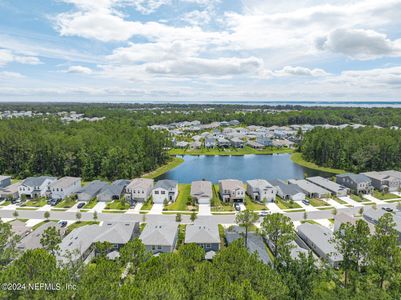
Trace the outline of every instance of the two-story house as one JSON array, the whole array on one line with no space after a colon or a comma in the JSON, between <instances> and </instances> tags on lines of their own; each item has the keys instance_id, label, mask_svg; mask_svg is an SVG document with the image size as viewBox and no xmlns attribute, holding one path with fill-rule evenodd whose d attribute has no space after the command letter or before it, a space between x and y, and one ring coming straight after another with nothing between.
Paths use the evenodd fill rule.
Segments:
<instances>
[{"instance_id":1,"label":"two-story house","mask_svg":"<svg viewBox=\"0 0 401 300\"><path fill-rule=\"evenodd\" d=\"M169 202L175 202L176 199L178 195L178 182L174 180L159 180L155 185L152 191L152 197L153 203L158 204L163 204L166 199Z\"/></svg>"},{"instance_id":2,"label":"two-story house","mask_svg":"<svg viewBox=\"0 0 401 300\"><path fill-rule=\"evenodd\" d=\"M357 194L370 194L373 190L374 189L371 183L372 183L370 179L365 175L361 174L347 173L343 174L336 175L336 183L337 183L346 187L347 187L353 192Z\"/></svg>"},{"instance_id":3,"label":"two-story house","mask_svg":"<svg viewBox=\"0 0 401 300\"><path fill-rule=\"evenodd\" d=\"M219 191L221 198L224 202L243 202L245 198L245 190L243 182L239 180L231 179L227 179L223 180L219 180Z\"/></svg>"},{"instance_id":4,"label":"two-story house","mask_svg":"<svg viewBox=\"0 0 401 300\"><path fill-rule=\"evenodd\" d=\"M57 180L57 177L41 176L39 177L29 177L24 180L18 188L19 197L23 196L24 195L29 198L33 198L42 197L49 195L50 191L50 184Z\"/></svg>"},{"instance_id":5,"label":"two-story house","mask_svg":"<svg viewBox=\"0 0 401 300\"><path fill-rule=\"evenodd\" d=\"M275 199L277 192L276 188L273 187L268 181L261 179L256 179L254 180L249 180L245 183L247 183L247 192L248 194L253 200L261 202L273 202Z\"/></svg>"},{"instance_id":6,"label":"two-story house","mask_svg":"<svg viewBox=\"0 0 401 300\"><path fill-rule=\"evenodd\" d=\"M54 199L63 199L73 194L78 191L81 187L81 178L75 177L63 177L51 183L49 187L50 188L51 198Z\"/></svg>"},{"instance_id":7,"label":"two-story house","mask_svg":"<svg viewBox=\"0 0 401 300\"><path fill-rule=\"evenodd\" d=\"M134 202L146 202L151 195L153 187L154 187L154 181L153 179L141 178L135 178L128 184L125 190L126 196L127 199L131 201L131 205Z\"/></svg>"}]
</instances>

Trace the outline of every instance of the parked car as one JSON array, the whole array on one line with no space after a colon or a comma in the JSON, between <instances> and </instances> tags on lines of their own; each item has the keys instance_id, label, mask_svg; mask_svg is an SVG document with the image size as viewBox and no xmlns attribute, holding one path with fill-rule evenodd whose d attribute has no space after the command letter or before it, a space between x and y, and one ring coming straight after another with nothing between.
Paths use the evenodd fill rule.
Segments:
<instances>
[{"instance_id":1,"label":"parked car","mask_svg":"<svg viewBox=\"0 0 401 300\"><path fill-rule=\"evenodd\" d=\"M394 210L392 208L388 207L382 207L382 209L388 212L393 212Z\"/></svg>"},{"instance_id":2,"label":"parked car","mask_svg":"<svg viewBox=\"0 0 401 300\"><path fill-rule=\"evenodd\" d=\"M240 205L237 203L236 204L235 202L234 207L236 211L241 211Z\"/></svg>"},{"instance_id":3,"label":"parked car","mask_svg":"<svg viewBox=\"0 0 401 300\"><path fill-rule=\"evenodd\" d=\"M52 206L54 206L58 204L61 200L59 199L54 199L50 200L49 204Z\"/></svg>"},{"instance_id":4,"label":"parked car","mask_svg":"<svg viewBox=\"0 0 401 300\"><path fill-rule=\"evenodd\" d=\"M306 199L302 200L302 204L303 203L306 205L310 205L310 201Z\"/></svg>"},{"instance_id":5,"label":"parked car","mask_svg":"<svg viewBox=\"0 0 401 300\"><path fill-rule=\"evenodd\" d=\"M85 204L85 202L81 202L79 203L78 203L77 207L78 209L82 208Z\"/></svg>"},{"instance_id":6,"label":"parked car","mask_svg":"<svg viewBox=\"0 0 401 300\"><path fill-rule=\"evenodd\" d=\"M268 215L272 213L269 211L263 210L265 211L261 211L259 214L259 216L263 217Z\"/></svg>"},{"instance_id":7,"label":"parked car","mask_svg":"<svg viewBox=\"0 0 401 300\"><path fill-rule=\"evenodd\" d=\"M59 221L59 223L62 229L63 228L67 226L67 221Z\"/></svg>"}]
</instances>

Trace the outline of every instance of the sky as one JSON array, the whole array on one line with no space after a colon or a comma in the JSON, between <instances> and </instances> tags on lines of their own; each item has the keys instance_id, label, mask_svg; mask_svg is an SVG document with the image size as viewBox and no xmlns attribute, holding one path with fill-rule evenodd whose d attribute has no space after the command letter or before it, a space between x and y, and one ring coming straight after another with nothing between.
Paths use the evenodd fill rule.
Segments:
<instances>
[{"instance_id":1,"label":"sky","mask_svg":"<svg viewBox=\"0 0 401 300\"><path fill-rule=\"evenodd\" d=\"M401 0L320 1L316 0L91 0L0 0L0 101L223 101L269 101L273 100L352 101L401 101Z\"/></svg>"}]
</instances>

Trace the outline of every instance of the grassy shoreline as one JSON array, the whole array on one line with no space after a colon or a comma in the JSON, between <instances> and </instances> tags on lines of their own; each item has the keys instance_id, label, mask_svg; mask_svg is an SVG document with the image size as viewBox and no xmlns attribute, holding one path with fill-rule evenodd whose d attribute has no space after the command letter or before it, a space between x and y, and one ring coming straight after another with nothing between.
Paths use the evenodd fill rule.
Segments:
<instances>
[{"instance_id":1,"label":"grassy shoreline","mask_svg":"<svg viewBox=\"0 0 401 300\"><path fill-rule=\"evenodd\" d=\"M346 171L345 170L337 169L326 167L319 166L314 163L306 161L302 158L302 154L298 152L294 152L291 156L291 160L295 163L304 167L311 169L329 173L338 174L346 173Z\"/></svg>"},{"instance_id":2,"label":"grassy shoreline","mask_svg":"<svg viewBox=\"0 0 401 300\"><path fill-rule=\"evenodd\" d=\"M247 146L243 148L236 148L220 149L216 148L210 149L205 148L197 149L173 149L169 150L169 155L204 155L217 156L215 155L226 156L230 155L233 156L238 156L250 154L265 155L275 154L292 153L293 151L292 149L284 148L268 148L260 150L255 149Z\"/></svg>"},{"instance_id":3,"label":"grassy shoreline","mask_svg":"<svg viewBox=\"0 0 401 300\"><path fill-rule=\"evenodd\" d=\"M142 177L144 178L148 178L153 179L159 176L176 167L185 161L183 160L185 159L177 157L173 157L171 161L170 161L166 164L160 167L153 171L143 175Z\"/></svg>"}]
</instances>

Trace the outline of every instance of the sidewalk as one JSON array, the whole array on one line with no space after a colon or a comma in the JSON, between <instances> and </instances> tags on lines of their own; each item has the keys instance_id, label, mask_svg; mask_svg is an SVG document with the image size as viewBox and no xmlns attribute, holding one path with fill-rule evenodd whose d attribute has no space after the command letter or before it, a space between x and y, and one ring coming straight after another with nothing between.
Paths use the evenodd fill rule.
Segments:
<instances>
[{"instance_id":1,"label":"sidewalk","mask_svg":"<svg viewBox=\"0 0 401 300\"><path fill-rule=\"evenodd\" d=\"M338 197L339 199L344 201L353 206L354 207L360 207L364 206L363 204L353 200L350 197L346 196L341 196L343 197Z\"/></svg>"}]
</instances>

